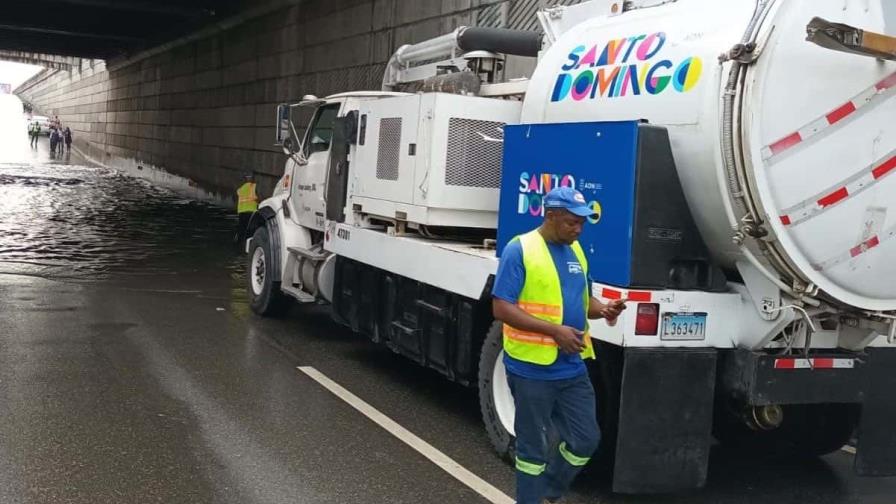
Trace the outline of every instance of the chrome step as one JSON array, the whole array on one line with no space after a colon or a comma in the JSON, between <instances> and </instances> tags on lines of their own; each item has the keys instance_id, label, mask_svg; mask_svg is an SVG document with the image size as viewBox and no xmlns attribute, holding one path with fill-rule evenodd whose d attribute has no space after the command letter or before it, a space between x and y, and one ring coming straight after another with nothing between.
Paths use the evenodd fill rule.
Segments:
<instances>
[{"instance_id":1,"label":"chrome step","mask_svg":"<svg viewBox=\"0 0 896 504\"><path fill-rule=\"evenodd\" d=\"M281 290L285 293L296 299L302 303L313 303L318 299L314 296L298 288L291 286L281 285Z\"/></svg>"}]
</instances>

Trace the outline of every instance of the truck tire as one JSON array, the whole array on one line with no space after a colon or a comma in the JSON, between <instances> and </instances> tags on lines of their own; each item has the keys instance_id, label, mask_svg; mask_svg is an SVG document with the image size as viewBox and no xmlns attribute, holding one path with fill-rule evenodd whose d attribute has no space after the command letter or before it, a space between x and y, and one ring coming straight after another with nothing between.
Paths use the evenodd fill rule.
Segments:
<instances>
[{"instance_id":1,"label":"truck tire","mask_svg":"<svg viewBox=\"0 0 896 504\"><path fill-rule=\"evenodd\" d=\"M479 401L483 422L490 441L499 456L507 460L512 460L515 452L515 439L513 433L514 404L506 378L503 357L502 324L496 320L491 326L484 341L480 354L478 383L479 387Z\"/></svg>"},{"instance_id":2,"label":"truck tire","mask_svg":"<svg viewBox=\"0 0 896 504\"><path fill-rule=\"evenodd\" d=\"M273 264L271 242L267 228L263 226L257 229L253 235L246 268L247 288L250 307L256 314L264 316L275 316L283 314L288 306L288 299L280 289L280 280L274 281L279 278L279 273L271 270Z\"/></svg>"},{"instance_id":3,"label":"truck tire","mask_svg":"<svg viewBox=\"0 0 896 504\"><path fill-rule=\"evenodd\" d=\"M783 405L784 416L782 424L776 429L765 431L753 430L734 412L730 409L720 413L715 422L713 433L722 447L761 456L784 457L816 457L835 452L848 443L856 428L859 416L857 404L831 404Z\"/></svg>"}]
</instances>

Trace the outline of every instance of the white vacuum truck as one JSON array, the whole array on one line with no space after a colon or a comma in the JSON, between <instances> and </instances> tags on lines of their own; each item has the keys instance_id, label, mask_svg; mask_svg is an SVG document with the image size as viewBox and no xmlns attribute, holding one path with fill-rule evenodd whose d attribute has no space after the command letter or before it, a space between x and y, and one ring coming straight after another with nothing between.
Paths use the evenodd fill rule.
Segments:
<instances>
[{"instance_id":1,"label":"white vacuum truck","mask_svg":"<svg viewBox=\"0 0 896 504\"><path fill-rule=\"evenodd\" d=\"M596 297L630 299L629 308L613 328L597 320L590 331L599 355L592 369L604 437L599 459L613 471L613 488L620 492L662 492L703 486L712 439L729 448L795 455L825 455L857 437L856 471L863 475L896 475L896 98L896 6L888 0L634 0L597 0L539 11L543 34L472 27L396 50L385 72L382 91L349 92L277 108L277 141L289 156L282 179L254 216L247 245L251 306L259 315L275 314L290 300L331 304L334 319L462 385L479 386L484 425L499 454L513 451L513 408L501 359L501 330L492 318L490 290L501 249L513 235L537 227L542 215L541 197L554 186L579 188L601 215L589 221L580 239L589 257ZM505 55L538 56L530 79L503 80ZM313 112L307 128L295 124L303 107Z\"/></svg>"}]
</instances>

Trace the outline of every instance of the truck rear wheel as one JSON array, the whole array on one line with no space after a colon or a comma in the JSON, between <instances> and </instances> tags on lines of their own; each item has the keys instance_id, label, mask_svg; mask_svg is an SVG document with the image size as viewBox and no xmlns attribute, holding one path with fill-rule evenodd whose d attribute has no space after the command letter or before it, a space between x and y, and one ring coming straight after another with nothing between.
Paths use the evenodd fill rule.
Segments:
<instances>
[{"instance_id":1,"label":"truck rear wheel","mask_svg":"<svg viewBox=\"0 0 896 504\"><path fill-rule=\"evenodd\" d=\"M496 320L491 326L483 344L480 355L478 380L480 407L483 421L490 441L497 452L501 457L509 460L513 458L515 450L515 439L513 434L514 416L515 411L513 399L507 381L503 358L502 324Z\"/></svg>"},{"instance_id":2,"label":"truck rear wheel","mask_svg":"<svg viewBox=\"0 0 896 504\"><path fill-rule=\"evenodd\" d=\"M274 316L282 314L288 306L288 298L281 292L279 278L279 272L273 271L272 250L270 237L267 228L263 226L257 229L253 235L248 260L246 275L250 307L256 314L264 316Z\"/></svg>"},{"instance_id":3,"label":"truck rear wheel","mask_svg":"<svg viewBox=\"0 0 896 504\"><path fill-rule=\"evenodd\" d=\"M835 452L848 443L855 430L858 420L858 406L851 404L835 404L783 405L783 420L780 426L774 429L765 431L751 429L735 410L727 408L717 416L714 428L714 435L723 447L744 451L758 455L766 455L784 457L815 457Z\"/></svg>"}]
</instances>

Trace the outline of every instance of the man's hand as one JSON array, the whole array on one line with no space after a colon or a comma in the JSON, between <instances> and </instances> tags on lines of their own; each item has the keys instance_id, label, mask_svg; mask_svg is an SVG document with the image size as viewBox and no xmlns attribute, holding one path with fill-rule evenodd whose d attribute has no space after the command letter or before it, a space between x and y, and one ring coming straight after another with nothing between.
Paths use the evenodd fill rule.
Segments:
<instances>
[{"instance_id":1,"label":"man's hand","mask_svg":"<svg viewBox=\"0 0 896 504\"><path fill-rule=\"evenodd\" d=\"M622 299L613 300L606 304L601 311L602 317L608 321L615 321L618 317L626 308L627 297Z\"/></svg>"},{"instance_id":2,"label":"man's hand","mask_svg":"<svg viewBox=\"0 0 896 504\"><path fill-rule=\"evenodd\" d=\"M552 331L551 335L563 352L570 354L580 353L585 347L583 340L584 333L583 332L568 326L558 326Z\"/></svg>"}]
</instances>

